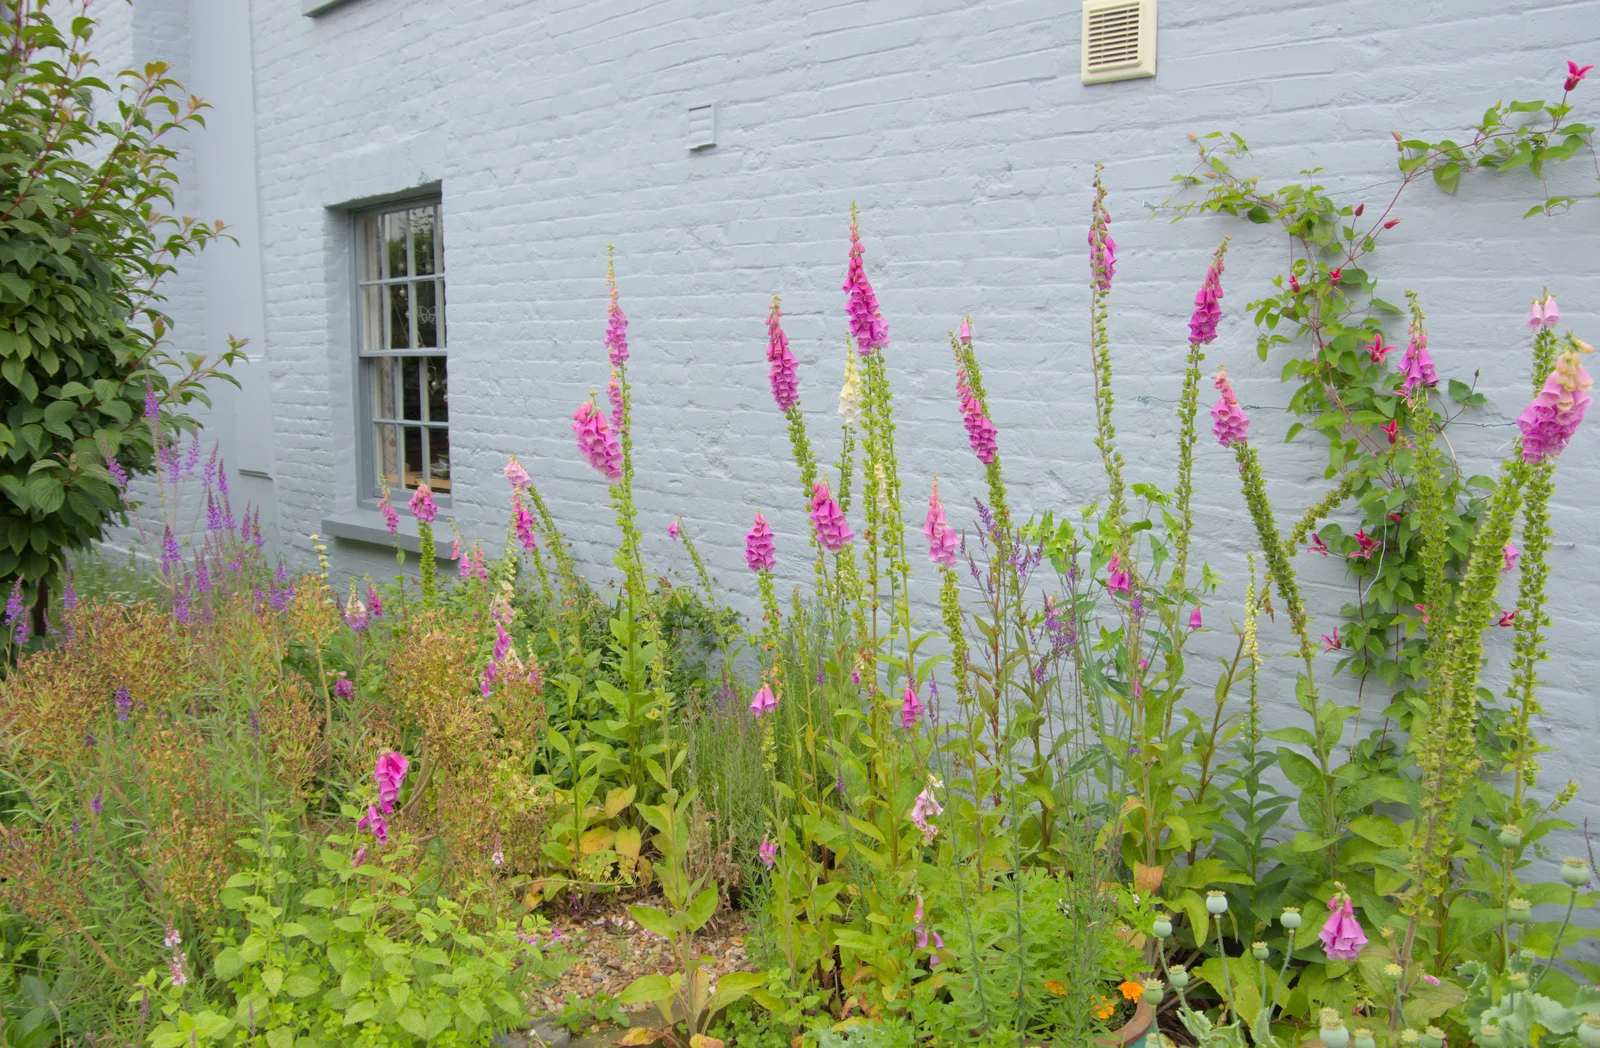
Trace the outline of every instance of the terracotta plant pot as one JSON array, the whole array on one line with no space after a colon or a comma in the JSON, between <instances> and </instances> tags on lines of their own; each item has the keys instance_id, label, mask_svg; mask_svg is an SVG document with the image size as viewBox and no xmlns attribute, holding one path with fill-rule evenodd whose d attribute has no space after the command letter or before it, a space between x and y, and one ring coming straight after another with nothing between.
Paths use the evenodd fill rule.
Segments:
<instances>
[{"instance_id":1,"label":"terracotta plant pot","mask_svg":"<svg viewBox=\"0 0 1600 1048\"><path fill-rule=\"evenodd\" d=\"M1150 1005L1141 999L1137 1004L1134 1014L1124 1026L1104 1037L1097 1038L1095 1043L1104 1048L1154 1048L1154 1042L1149 1038L1155 1027L1153 1010Z\"/></svg>"}]
</instances>

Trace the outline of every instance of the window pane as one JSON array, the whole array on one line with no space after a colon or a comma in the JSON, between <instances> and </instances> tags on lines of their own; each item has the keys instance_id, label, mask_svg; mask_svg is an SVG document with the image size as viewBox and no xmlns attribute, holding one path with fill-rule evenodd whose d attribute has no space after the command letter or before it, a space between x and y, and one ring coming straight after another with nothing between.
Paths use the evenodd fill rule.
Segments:
<instances>
[{"instance_id":1,"label":"window pane","mask_svg":"<svg viewBox=\"0 0 1600 1048\"><path fill-rule=\"evenodd\" d=\"M378 216L369 215L359 219L357 242L359 279L363 281L373 281L381 278L380 263L382 255L382 241L380 233Z\"/></svg>"},{"instance_id":2,"label":"window pane","mask_svg":"<svg viewBox=\"0 0 1600 1048\"><path fill-rule=\"evenodd\" d=\"M419 276L433 273L437 271L435 263L435 245L436 241L434 213L432 207L411 209L410 214L410 224L413 248L414 274Z\"/></svg>"},{"instance_id":3,"label":"window pane","mask_svg":"<svg viewBox=\"0 0 1600 1048\"><path fill-rule=\"evenodd\" d=\"M380 483L394 488L399 486L398 465L398 450L396 438L396 426L379 424L374 427L374 449Z\"/></svg>"},{"instance_id":4,"label":"window pane","mask_svg":"<svg viewBox=\"0 0 1600 1048\"><path fill-rule=\"evenodd\" d=\"M396 361L392 358L375 358L369 361L369 370L372 377L372 409L374 419L396 419L395 382Z\"/></svg>"},{"instance_id":5,"label":"window pane","mask_svg":"<svg viewBox=\"0 0 1600 1048\"><path fill-rule=\"evenodd\" d=\"M430 459L431 486L441 493L448 493L451 489L449 446L448 432L444 429L431 428L428 432Z\"/></svg>"},{"instance_id":6,"label":"window pane","mask_svg":"<svg viewBox=\"0 0 1600 1048\"><path fill-rule=\"evenodd\" d=\"M360 288L359 324L361 332L360 347L365 351L386 349L383 337L383 288L377 286Z\"/></svg>"},{"instance_id":7,"label":"window pane","mask_svg":"<svg viewBox=\"0 0 1600 1048\"><path fill-rule=\"evenodd\" d=\"M422 432L420 427L408 426L404 428L404 454L405 476L404 485L407 489L416 487L422 481L422 465L423 459Z\"/></svg>"},{"instance_id":8,"label":"window pane","mask_svg":"<svg viewBox=\"0 0 1600 1048\"><path fill-rule=\"evenodd\" d=\"M402 404L404 412L402 417L408 420L422 420L421 410L420 373L423 361L419 358L402 358L400 362L402 366Z\"/></svg>"},{"instance_id":9,"label":"window pane","mask_svg":"<svg viewBox=\"0 0 1600 1048\"><path fill-rule=\"evenodd\" d=\"M423 347L434 348L438 347L435 301L435 282L419 282L414 285L418 346Z\"/></svg>"},{"instance_id":10,"label":"window pane","mask_svg":"<svg viewBox=\"0 0 1600 1048\"><path fill-rule=\"evenodd\" d=\"M432 422L448 422L447 368L446 361L442 356L427 359L428 376L427 381L427 419Z\"/></svg>"},{"instance_id":11,"label":"window pane","mask_svg":"<svg viewBox=\"0 0 1600 1048\"><path fill-rule=\"evenodd\" d=\"M389 335L388 346L392 349L403 349L410 348L410 315L407 284L389 286L385 290L389 298Z\"/></svg>"},{"instance_id":12,"label":"window pane","mask_svg":"<svg viewBox=\"0 0 1600 1048\"><path fill-rule=\"evenodd\" d=\"M442 348L447 346L445 315L446 283L442 280L437 282L436 289L436 317L437 339L438 346Z\"/></svg>"},{"instance_id":13,"label":"window pane","mask_svg":"<svg viewBox=\"0 0 1600 1048\"><path fill-rule=\"evenodd\" d=\"M402 277L410 274L407 262L407 245L406 222L407 212L401 211L381 215L383 229L385 270L382 275L386 278Z\"/></svg>"}]
</instances>

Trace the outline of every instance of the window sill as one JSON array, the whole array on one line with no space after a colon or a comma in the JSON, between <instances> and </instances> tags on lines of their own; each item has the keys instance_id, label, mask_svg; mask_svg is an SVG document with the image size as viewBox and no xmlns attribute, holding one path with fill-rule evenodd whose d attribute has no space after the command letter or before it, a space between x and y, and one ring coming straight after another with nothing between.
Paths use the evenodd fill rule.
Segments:
<instances>
[{"instance_id":1,"label":"window sill","mask_svg":"<svg viewBox=\"0 0 1600 1048\"><path fill-rule=\"evenodd\" d=\"M357 510L353 512L323 518L321 523L322 533L333 538L392 549L396 546L405 551L420 556L421 548L416 521L403 515L397 534L390 536L380 514L371 510ZM435 556L438 561L450 561L450 547L448 543L436 544ZM436 525L434 537L438 538L438 529Z\"/></svg>"}]
</instances>

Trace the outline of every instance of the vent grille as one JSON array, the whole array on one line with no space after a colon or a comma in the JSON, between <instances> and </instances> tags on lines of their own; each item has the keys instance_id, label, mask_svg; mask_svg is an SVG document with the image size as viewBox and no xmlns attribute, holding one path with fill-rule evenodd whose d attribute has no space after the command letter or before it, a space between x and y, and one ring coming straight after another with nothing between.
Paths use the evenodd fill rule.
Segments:
<instances>
[{"instance_id":1,"label":"vent grille","mask_svg":"<svg viewBox=\"0 0 1600 1048\"><path fill-rule=\"evenodd\" d=\"M1083 27L1081 69L1083 83L1089 83L1153 76L1155 72L1155 0L1083 0Z\"/></svg>"}]
</instances>

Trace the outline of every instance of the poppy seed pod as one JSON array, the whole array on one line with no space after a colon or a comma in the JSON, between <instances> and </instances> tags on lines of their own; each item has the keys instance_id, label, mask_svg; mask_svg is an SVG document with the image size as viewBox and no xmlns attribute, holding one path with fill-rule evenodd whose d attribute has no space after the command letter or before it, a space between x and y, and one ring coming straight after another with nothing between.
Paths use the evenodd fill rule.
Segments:
<instances>
[{"instance_id":1,"label":"poppy seed pod","mask_svg":"<svg viewBox=\"0 0 1600 1048\"><path fill-rule=\"evenodd\" d=\"M1371 1030L1364 1028L1359 1028L1354 1031L1354 1038L1352 1044L1352 1048L1376 1048L1376 1041Z\"/></svg>"},{"instance_id":2,"label":"poppy seed pod","mask_svg":"<svg viewBox=\"0 0 1600 1048\"><path fill-rule=\"evenodd\" d=\"M1319 1024L1319 1039L1326 1048L1347 1048L1351 1039L1350 1030L1344 1026L1343 1019L1334 1009L1325 1008L1320 1011Z\"/></svg>"},{"instance_id":3,"label":"poppy seed pod","mask_svg":"<svg viewBox=\"0 0 1600 1048\"><path fill-rule=\"evenodd\" d=\"M1511 898L1507 905L1507 919L1513 923L1523 924L1528 923L1531 918L1531 904L1528 900L1520 898Z\"/></svg>"},{"instance_id":4,"label":"poppy seed pod","mask_svg":"<svg viewBox=\"0 0 1600 1048\"><path fill-rule=\"evenodd\" d=\"M1171 966L1168 971L1168 980L1174 988L1181 990L1188 985L1190 978L1189 974L1184 966Z\"/></svg>"},{"instance_id":5,"label":"poppy seed pod","mask_svg":"<svg viewBox=\"0 0 1600 1048\"><path fill-rule=\"evenodd\" d=\"M1205 903L1207 911L1214 916L1220 916L1226 913L1228 909L1228 901L1225 893L1221 891L1208 891Z\"/></svg>"},{"instance_id":6,"label":"poppy seed pod","mask_svg":"<svg viewBox=\"0 0 1600 1048\"><path fill-rule=\"evenodd\" d=\"M1166 938L1171 936L1173 930L1171 922L1169 918L1164 916L1158 916L1152 923L1152 934L1158 938Z\"/></svg>"},{"instance_id":7,"label":"poppy seed pod","mask_svg":"<svg viewBox=\"0 0 1600 1048\"><path fill-rule=\"evenodd\" d=\"M1280 924L1286 929L1291 931L1299 928L1302 923L1302 916L1298 908L1286 907L1280 915Z\"/></svg>"},{"instance_id":8,"label":"poppy seed pod","mask_svg":"<svg viewBox=\"0 0 1600 1048\"><path fill-rule=\"evenodd\" d=\"M1600 1048L1600 1015L1586 1014L1578 1028L1577 1035L1580 1042L1586 1048Z\"/></svg>"},{"instance_id":9,"label":"poppy seed pod","mask_svg":"<svg viewBox=\"0 0 1600 1048\"><path fill-rule=\"evenodd\" d=\"M1523 837L1522 829L1514 825L1506 825L1501 828L1497 836L1497 840L1503 847L1514 848L1521 844Z\"/></svg>"},{"instance_id":10,"label":"poppy seed pod","mask_svg":"<svg viewBox=\"0 0 1600 1048\"><path fill-rule=\"evenodd\" d=\"M1151 979L1143 982L1144 1000L1153 1007L1158 1005L1163 1001L1165 986L1158 980Z\"/></svg>"},{"instance_id":11,"label":"poppy seed pod","mask_svg":"<svg viewBox=\"0 0 1600 1048\"><path fill-rule=\"evenodd\" d=\"M1439 1027L1429 1025L1423 1032L1420 1041L1422 1048L1442 1048L1444 1040L1444 1033Z\"/></svg>"},{"instance_id":12,"label":"poppy seed pod","mask_svg":"<svg viewBox=\"0 0 1600 1048\"><path fill-rule=\"evenodd\" d=\"M1266 943L1257 941L1252 944L1252 956L1258 960L1266 960L1269 955L1269 950Z\"/></svg>"},{"instance_id":13,"label":"poppy seed pod","mask_svg":"<svg viewBox=\"0 0 1600 1048\"><path fill-rule=\"evenodd\" d=\"M1590 876L1587 864L1582 858L1568 857L1563 860L1560 875L1563 882L1576 889L1589 881Z\"/></svg>"}]
</instances>

